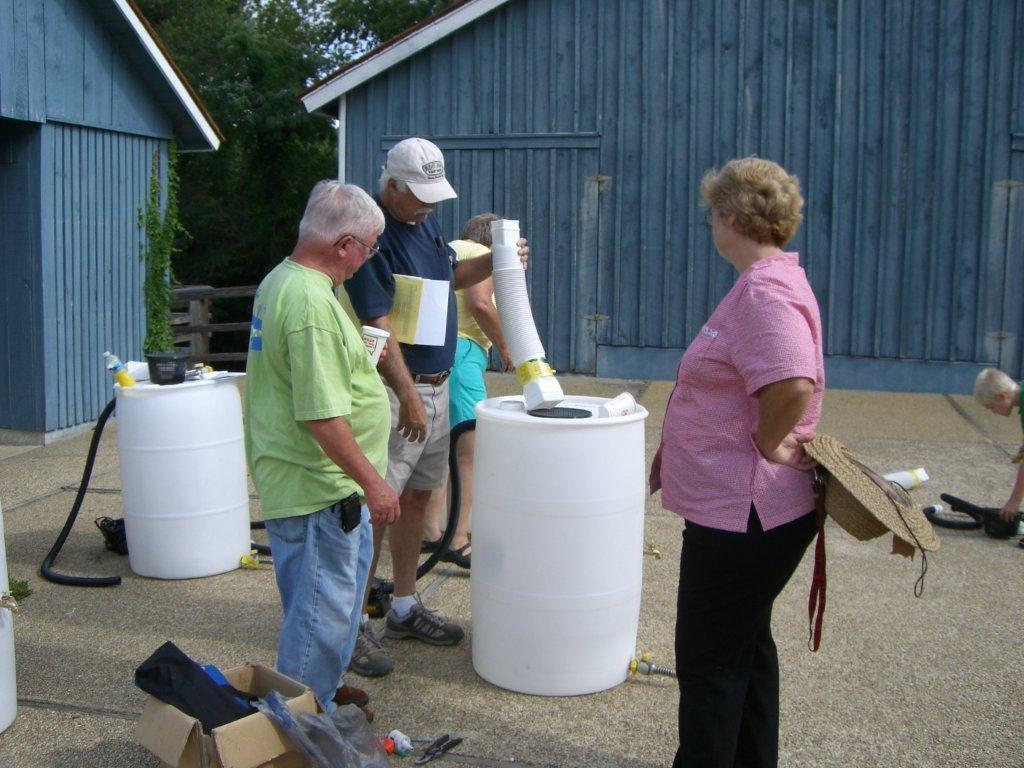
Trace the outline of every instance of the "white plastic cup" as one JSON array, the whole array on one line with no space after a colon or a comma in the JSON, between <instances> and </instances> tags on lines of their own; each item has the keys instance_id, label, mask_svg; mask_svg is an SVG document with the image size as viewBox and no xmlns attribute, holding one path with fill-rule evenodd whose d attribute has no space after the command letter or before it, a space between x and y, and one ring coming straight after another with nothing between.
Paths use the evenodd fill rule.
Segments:
<instances>
[{"instance_id":1,"label":"white plastic cup","mask_svg":"<svg viewBox=\"0 0 1024 768\"><path fill-rule=\"evenodd\" d=\"M628 392L624 392L619 395L609 400L600 406L600 414L605 417L613 417L630 415L636 412L637 408L637 404L635 398Z\"/></svg>"},{"instance_id":2,"label":"white plastic cup","mask_svg":"<svg viewBox=\"0 0 1024 768\"><path fill-rule=\"evenodd\" d=\"M367 326L363 325L361 331L361 336L368 353L374 366L378 364L384 347L390 335L390 332L371 326Z\"/></svg>"}]
</instances>

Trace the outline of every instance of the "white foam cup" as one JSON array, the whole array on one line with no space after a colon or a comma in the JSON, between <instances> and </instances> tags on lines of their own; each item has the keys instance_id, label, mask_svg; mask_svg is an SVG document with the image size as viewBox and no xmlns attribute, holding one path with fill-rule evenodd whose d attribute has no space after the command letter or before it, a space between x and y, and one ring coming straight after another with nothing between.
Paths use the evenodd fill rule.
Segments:
<instances>
[{"instance_id":1,"label":"white foam cup","mask_svg":"<svg viewBox=\"0 0 1024 768\"><path fill-rule=\"evenodd\" d=\"M371 326L367 326L363 325L361 331L361 336L368 353L374 366L378 364L384 347L390 335L390 332Z\"/></svg>"},{"instance_id":2,"label":"white foam cup","mask_svg":"<svg viewBox=\"0 0 1024 768\"><path fill-rule=\"evenodd\" d=\"M605 417L623 416L632 414L636 412L637 404L635 398L628 392L624 392L619 395L609 400L600 406L600 414Z\"/></svg>"}]
</instances>

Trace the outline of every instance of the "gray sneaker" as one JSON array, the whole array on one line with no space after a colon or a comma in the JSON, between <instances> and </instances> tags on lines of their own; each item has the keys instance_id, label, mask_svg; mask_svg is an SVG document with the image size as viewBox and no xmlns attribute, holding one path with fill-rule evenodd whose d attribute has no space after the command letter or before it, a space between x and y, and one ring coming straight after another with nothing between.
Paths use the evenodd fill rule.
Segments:
<instances>
[{"instance_id":1,"label":"gray sneaker","mask_svg":"<svg viewBox=\"0 0 1024 768\"><path fill-rule=\"evenodd\" d=\"M384 649L369 623L361 624L349 668L352 672L365 677L377 677L386 675L393 670L393 661Z\"/></svg>"},{"instance_id":2,"label":"gray sneaker","mask_svg":"<svg viewBox=\"0 0 1024 768\"><path fill-rule=\"evenodd\" d=\"M463 640L464 632L456 623L447 621L435 611L424 606L417 593L415 604L405 618L400 620L395 615L393 609L387 613L385 624L385 636L389 638L412 638L437 646L454 645Z\"/></svg>"}]
</instances>

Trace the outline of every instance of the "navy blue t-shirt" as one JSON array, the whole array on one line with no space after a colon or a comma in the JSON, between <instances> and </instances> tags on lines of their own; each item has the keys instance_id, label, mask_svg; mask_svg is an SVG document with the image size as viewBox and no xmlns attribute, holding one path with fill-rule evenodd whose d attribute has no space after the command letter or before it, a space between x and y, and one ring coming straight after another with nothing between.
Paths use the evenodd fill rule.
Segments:
<instances>
[{"instance_id":1,"label":"navy blue t-shirt","mask_svg":"<svg viewBox=\"0 0 1024 768\"><path fill-rule=\"evenodd\" d=\"M394 274L410 275L428 279L448 281L450 286L445 341L444 346L411 345L400 344L409 371L414 374L433 374L448 370L453 365L457 339L457 306L453 288L454 280L453 268L458 263L455 253L442 236L440 225L432 212L422 223L412 225L398 221L381 205L385 219L385 228L377 242L381 252L369 260L344 284L358 318L372 318L387 315L392 306L395 290ZM380 205L379 197L375 196L375 201Z\"/></svg>"}]
</instances>

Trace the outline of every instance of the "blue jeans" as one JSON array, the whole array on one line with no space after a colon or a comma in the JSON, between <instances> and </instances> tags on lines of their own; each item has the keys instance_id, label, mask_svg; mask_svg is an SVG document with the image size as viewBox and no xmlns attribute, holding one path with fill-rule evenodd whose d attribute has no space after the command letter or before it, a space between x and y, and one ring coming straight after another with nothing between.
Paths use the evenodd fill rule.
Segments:
<instances>
[{"instance_id":1,"label":"blue jeans","mask_svg":"<svg viewBox=\"0 0 1024 768\"><path fill-rule=\"evenodd\" d=\"M343 674L351 659L359 627L364 592L373 551L372 531L368 509L363 505L360 525L347 534L341 528L339 503L307 515L266 521L283 610L283 617L278 646L277 669L282 673L309 686L328 712L335 708L332 699L337 688L343 684Z\"/></svg>"}]
</instances>

